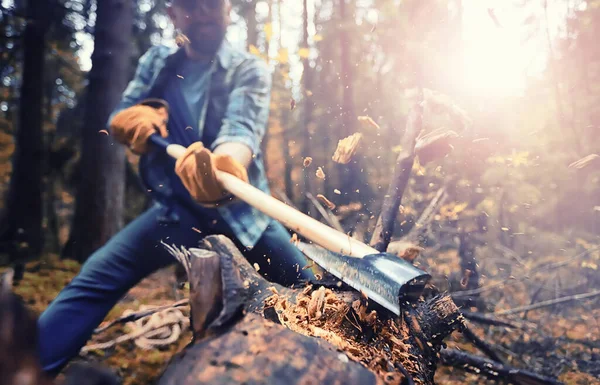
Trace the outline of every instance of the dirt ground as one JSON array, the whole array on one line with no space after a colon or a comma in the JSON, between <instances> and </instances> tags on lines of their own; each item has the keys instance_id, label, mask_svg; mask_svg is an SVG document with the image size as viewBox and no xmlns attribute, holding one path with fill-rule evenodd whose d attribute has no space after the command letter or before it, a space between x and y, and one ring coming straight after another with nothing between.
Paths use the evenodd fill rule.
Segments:
<instances>
[{"instance_id":1,"label":"dirt ground","mask_svg":"<svg viewBox=\"0 0 600 385\"><path fill-rule=\"evenodd\" d=\"M507 318L531 326L520 331L503 327L488 327L471 324L474 331L482 338L495 344L498 351L507 363L518 367L531 369L559 377L564 383L581 385L600 384L600 301L596 298L588 301L574 302L528 312L524 318L522 313ZM163 347L145 350L128 341L107 349L93 350L75 360L89 360L101 362L117 372L125 385L149 384L159 375L173 355L189 343L191 335L190 331L184 331L175 344ZM57 256L47 255L42 260L28 263L24 277L15 290L36 313L40 313L77 272L80 267L76 262L60 260ZM186 296L185 289L176 289L174 267L159 271L145 279L124 297L107 316L105 322L115 319L128 310L136 311L142 307L170 304ZM553 269L551 274L534 275L529 279L505 286L502 290L488 290L483 295L487 306L497 309L506 309L531 302L531 285L556 281L559 271ZM421 263L436 274L439 284L457 268L458 261L455 251L435 253L435 258L425 253ZM435 380L441 384L481 384L490 383L484 377L453 368L439 367ZM94 336L89 344L104 342L129 332L123 324ZM456 331L447 342L448 346L483 355L461 337ZM483 286L497 285L503 273L498 270L495 277L490 263L481 267L491 275L484 277ZM545 290L539 290L541 297L549 295ZM524 271L536 271L523 266ZM515 275L523 272L513 271Z\"/></svg>"}]
</instances>

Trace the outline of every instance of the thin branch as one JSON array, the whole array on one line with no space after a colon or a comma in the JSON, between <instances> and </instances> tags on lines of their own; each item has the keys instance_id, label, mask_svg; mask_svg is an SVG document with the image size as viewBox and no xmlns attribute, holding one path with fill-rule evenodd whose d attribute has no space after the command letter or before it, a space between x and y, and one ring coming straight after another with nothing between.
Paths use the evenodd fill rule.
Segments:
<instances>
[{"instance_id":1,"label":"thin branch","mask_svg":"<svg viewBox=\"0 0 600 385\"><path fill-rule=\"evenodd\" d=\"M330 210L326 209L310 192L306 192L306 196L316 208L330 226L341 232L344 232L344 230L337 218Z\"/></svg>"},{"instance_id":2,"label":"thin branch","mask_svg":"<svg viewBox=\"0 0 600 385\"><path fill-rule=\"evenodd\" d=\"M521 329L534 328L538 327L536 324L528 322L527 323L521 322L514 322L506 320L502 320L486 314L465 311L461 311L464 317L472 322L487 325L504 327Z\"/></svg>"},{"instance_id":3,"label":"thin branch","mask_svg":"<svg viewBox=\"0 0 600 385\"><path fill-rule=\"evenodd\" d=\"M550 270L564 266L572 262L588 255L593 252L600 250L600 246L596 246L563 261L553 263L539 267L539 265L525 271L522 277L513 279L509 281L501 281L478 288L479 289L468 290L452 293L452 297L456 297L456 298L478 294L496 287L512 285L525 280L530 279L532 274Z\"/></svg>"},{"instance_id":4,"label":"thin branch","mask_svg":"<svg viewBox=\"0 0 600 385\"><path fill-rule=\"evenodd\" d=\"M494 347L489 343L485 341L480 338L469 328L465 327L462 331L463 336L469 341L483 353L490 358L503 364L505 364L504 360L494 351Z\"/></svg>"},{"instance_id":5,"label":"thin branch","mask_svg":"<svg viewBox=\"0 0 600 385\"><path fill-rule=\"evenodd\" d=\"M592 298L600 296L600 290L569 296L567 296L551 300L543 301L538 303L505 310L496 312L493 314L500 315L506 315L515 314L535 309L537 309L554 305L567 302L575 301Z\"/></svg>"},{"instance_id":6,"label":"thin branch","mask_svg":"<svg viewBox=\"0 0 600 385\"><path fill-rule=\"evenodd\" d=\"M404 239L405 241L410 242L416 242L417 244L421 244L420 239L426 231L427 227L434 217L439 208L445 201L448 197L445 186L438 190L436 194L425 209L413 227Z\"/></svg>"},{"instance_id":7,"label":"thin branch","mask_svg":"<svg viewBox=\"0 0 600 385\"><path fill-rule=\"evenodd\" d=\"M423 117L423 111L422 92L421 98L411 109L409 113L406 126L406 130L401 143L402 149L397 158L394 173L382 206L382 209L369 245L381 252L385 252L391 239L400 204L411 174L415 157L415 144L418 136L422 129Z\"/></svg>"},{"instance_id":8,"label":"thin branch","mask_svg":"<svg viewBox=\"0 0 600 385\"><path fill-rule=\"evenodd\" d=\"M444 365L453 367L483 375L496 381L503 379L508 379L519 384L538 385L562 385L562 383L553 378L542 375L526 370L504 365L494 361L485 359L468 353L452 349L445 349L441 351L441 358Z\"/></svg>"}]
</instances>

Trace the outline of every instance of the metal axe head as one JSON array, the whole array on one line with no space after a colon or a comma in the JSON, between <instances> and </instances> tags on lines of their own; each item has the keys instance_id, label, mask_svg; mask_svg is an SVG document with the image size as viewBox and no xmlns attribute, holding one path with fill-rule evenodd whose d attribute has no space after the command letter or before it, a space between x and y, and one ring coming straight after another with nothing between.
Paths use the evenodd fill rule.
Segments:
<instances>
[{"instance_id":1,"label":"metal axe head","mask_svg":"<svg viewBox=\"0 0 600 385\"><path fill-rule=\"evenodd\" d=\"M367 255L361 258L352 257L332 252L313 244L299 242L298 247L305 255L328 272L356 290L364 292L369 298L399 316L402 301L411 301L420 297L427 283L431 278L429 274L417 268L408 262L394 255L386 253L380 253Z\"/></svg>"}]
</instances>

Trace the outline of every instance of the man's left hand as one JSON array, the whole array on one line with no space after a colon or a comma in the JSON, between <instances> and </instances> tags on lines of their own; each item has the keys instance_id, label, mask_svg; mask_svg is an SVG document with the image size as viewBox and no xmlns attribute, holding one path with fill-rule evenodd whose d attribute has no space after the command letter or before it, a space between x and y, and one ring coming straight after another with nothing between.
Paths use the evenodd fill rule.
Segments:
<instances>
[{"instance_id":1,"label":"man's left hand","mask_svg":"<svg viewBox=\"0 0 600 385\"><path fill-rule=\"evenodd\" d=\"M175 171L190 194L200 204L210 205L220 201L228 195L227 191L222 187L216 177L216 170L227 172L248 183L248 175L245 167L235 159L229 155L225 154L214 154L200 142L195 142L187 148L186 152L176 162Z\"/></svg>"}]
</instances>

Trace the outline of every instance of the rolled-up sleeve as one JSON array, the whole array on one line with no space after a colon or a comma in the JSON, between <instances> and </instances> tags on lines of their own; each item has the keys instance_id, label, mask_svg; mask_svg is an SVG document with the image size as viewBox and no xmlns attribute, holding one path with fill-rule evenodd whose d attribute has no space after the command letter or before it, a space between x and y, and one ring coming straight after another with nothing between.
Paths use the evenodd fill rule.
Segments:
<instances>
[{"instance_id":1,"label":"rolled-up sleeve","mask_svg":"<svg viewBox=\"0 0 600 385\"><path fill-rule=\"evenodd\" d=\"M254 154L258 153L264 136L269 115L272 80L269 69L264 61L254 58L242 64L238 71L238 75L234 78L233 89L229 96L228 104L224 115L219 133L211 146L211 151L223 143L232 142L243 143L249 147Z\"/></svg>"}]
</instances>

